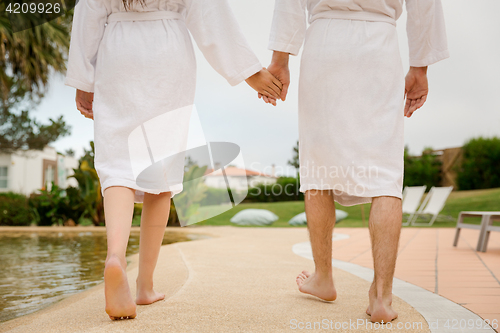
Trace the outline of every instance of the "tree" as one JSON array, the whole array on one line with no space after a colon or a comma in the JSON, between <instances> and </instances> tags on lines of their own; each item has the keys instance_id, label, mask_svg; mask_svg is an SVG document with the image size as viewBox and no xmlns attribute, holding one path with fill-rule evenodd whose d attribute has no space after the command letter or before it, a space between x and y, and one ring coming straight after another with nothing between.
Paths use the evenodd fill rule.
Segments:
<instances>
[{"instance_id":1,"label":"tree","mask_svg":"<svg viewBox=\"0 0 500 333\"><path fill-rule=\"evenodd\" d=\"M299 162L299 142L298 140L295 147L293 147L293 155L291 160L287 161L288 164L298 170L300 165Z\"/></svg>"},{"instance_id":2,"label":"tree","mask_svg":"<svg viewBox=\"0 0 500 333\"><path fill-rule=\"evenodd\" d=\"M484 138L481 137L469 140L463 147L463 160L458 172L457 182L460 190L483 189L500 187L500 138L496 137L490 138Z\"/></svg>"},{"instance_id":3,"label":"tree","mask_svg":"<svg viewBox=\"0 0 500 333\"><path fill-rule=\"evenodd\" d=\"M410 156L407 147L405 147L404 154L404 179L403 186L419 186L426 185L428 189L434 186L440 186L441 182L441 166L442 164L438 157L434 154L432 148L427 148L422 152L422 156Z\"/></svg>"},{"instance_id":4,"label":"tree","mask_svg":"<svg viewBox=\"0 0 500 333\"><path fill-rule=\"evenodd\" d=\"M15 32L12 27L6 9L7 2L0 2L0 125L0 151L9 152L21 149L42 149L48 144L69 133L69 128L61 117L55 120L50 119L48 124L42 124L31 118L27 110L32 108L40 101L47 89L49 77L53 73L64 73L66 69L65 62L69 46L71 12L41 25L36 25L39 21L33 13L17 14L16 19L21 25L32 27L23 31Z\"/></svg>"},{"instance_id":5,"label":"tree","mask_svg":"<svg viewBox=\"0 0 500 333\"><path fill-rule=\"evenodd\" d=\"M57 120L49 119L49 124L40 124L37 120L30 118L28 111L22 111L19 113L15 113L8 110L0 110L0 152L9 153L21 149L29 149L42 150L45 146L61 137L70 134L70 126L65 123L61 115Z\"/></svg>"},{"instance_id":6,"label":"tree","mask_svg":"<svg viewBox=\"0 0 500 333\"><path fill-rule=\"evenodd\" d=\"M66 152L65 150L64 155L72 157L75 157L75 152L74 150L70 148L71 149L66 149Z\"/></svg>"}]
</instances>

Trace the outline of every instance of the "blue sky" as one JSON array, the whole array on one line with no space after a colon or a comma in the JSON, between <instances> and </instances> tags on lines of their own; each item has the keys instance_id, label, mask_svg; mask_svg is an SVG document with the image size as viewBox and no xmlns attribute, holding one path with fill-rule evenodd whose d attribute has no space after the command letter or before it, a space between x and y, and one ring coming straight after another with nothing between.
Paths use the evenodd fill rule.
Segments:
<instances>
[{"instance_id":1,"label":"blue sky","mask_svg":"<svg viewBox=\"0 0 500 333\"><path fill-rule=\"evenodd\" d=\"M495 100L500 91L500 23L498 16L500 10L500 0L482 0L478 2L463 0L443 0L451 58L431 66L429 70L430 92L426 105L415 113L413 117L405 120L405 142L413 154L419 154L425 146L437 149L460 146L468 139L479 136L500 136L500 104ZM300 56L291 58L291 82L290 92L286 102L282 102L276 107L264 104L244 82L233 88L210 67L197 49L198 72L197 93L195 103L207 141L227 141L237 143L241 147L246 166L252 169L269 172L271 164L276 164L278 173L292 173L285 169L287 160L291 158L293 146L298 138L297 121L297 90ZM63 85L63 75L56 75L51 78L48 94L33 113L37 119L44 120L62 115L72 127L71 135L53 144L59 152L71 147L80 155L93 137L93 122L83 117L76 109L74 101L75 89ZM272 52L266 49L275 1L265 0L242 1L238 0L229 0L231 5L247 39L264 66L268 65ZM403 64L408 68L408 48L405 34L406 12L398 21L398 30Z\"/></svg>"}]
</instances>

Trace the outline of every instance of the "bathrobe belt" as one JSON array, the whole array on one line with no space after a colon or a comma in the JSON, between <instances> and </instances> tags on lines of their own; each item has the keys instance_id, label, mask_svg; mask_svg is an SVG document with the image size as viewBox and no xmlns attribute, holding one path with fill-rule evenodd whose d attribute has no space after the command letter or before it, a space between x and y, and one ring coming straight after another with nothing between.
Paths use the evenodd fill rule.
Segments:
<instances>
[{"instance_id":1,"label":"bathrobe belt","mask_svg":"<svg viewBox=\"0 0 500 333\"><path fill-rule=\"evenodd\" d=\"M377 22L384 22L389 23L396 26L396 20L391 17L381 13L370 12L366 11L359 11L337 10L329 10L327 11L323 11L316 14L312 15L310 22L311 23L317 19L336 19L359 20Z\"/></svg>"},{"instance_id":2,"label":"bathrobe belt","mask_svg":"<svg viewBox=\"0 0 500 333\"><path fill-rule=\"evenodd\" d=\"M146 21L168 19L174 19L181 20L183 19L183 15L177 12L171 11L152 11L150 12L118 12L110 14L107 18L108 23L112 22L121 21Z\"/></svg>"}]
</instances>

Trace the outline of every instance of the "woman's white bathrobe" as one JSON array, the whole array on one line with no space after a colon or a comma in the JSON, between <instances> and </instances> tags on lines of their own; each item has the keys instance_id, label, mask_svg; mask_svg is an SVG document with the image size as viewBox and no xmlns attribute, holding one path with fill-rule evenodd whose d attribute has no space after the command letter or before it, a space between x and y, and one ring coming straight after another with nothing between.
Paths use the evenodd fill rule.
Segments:
<instances>
[{"instance_id":1,"label":"woman's white bathrobe","mask_svg":"<svg viewBox=\"0 0 500 333\"><path fill-rule=\"evenodd\" d=\"M102 191L111 186L125 186L136 190L135 202L142 202L144 192L157 194L166 190L159 187L145 188L138 185L132 169L136 156L132 156L129 141L130 134L147 122L165 130L162 136L163 142L153 142L161 149L167 148L172 154L182 152L186 147L189 113L174 117L163 117L166 113L188 107L194 103L196 79L196 67L190 32L207 60L232 85L236 85L263 68L247 43L226 0L146 0L145 6L136 3L126 14L121 0L80 0L75 7L67 74L65 84L81 90L94 93L94 108L95 166L101 182ZM182 179L168 188L175 194L182 190L183 165L173 172L176 179Z\"/></svg>"},{"instance_id":2,"label":"woman's white bathrobe","mask_svg":"<svg viewBox=\"0 0 500 333\"><path fill-rule=\"evenodd\" d=\"M403 0L276 0L269 49L297 55L305 39L301 63L299 90L299 147L301 192L313 189L333 189L335 200L344 206L371 202L373 197L384 196L402 197L404 139L403 135L404 103L404 75L399 49L395 25L402 12ZM417 67L427 66L449 56L448 52L441 0L406 0L408 16L407 25L410 53L410 65ZM306 6L310 25L306 30Z\"/></svg>"}]
</instances>

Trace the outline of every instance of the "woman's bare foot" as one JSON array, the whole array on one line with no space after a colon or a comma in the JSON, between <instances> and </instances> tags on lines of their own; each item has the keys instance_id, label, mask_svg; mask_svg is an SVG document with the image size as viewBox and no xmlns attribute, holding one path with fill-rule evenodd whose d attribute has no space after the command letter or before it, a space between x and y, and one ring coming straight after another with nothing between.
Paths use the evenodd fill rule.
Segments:
<instances>
[{"instance_id":1,"label":"woman's bare foot","mask_svg":"<svg viewBox=\"0 0 500 333\"><path fill-rule=\"evenodd\" d=\"M104 273L106 306L105 310L106 312L112 320L123 319L132 319L136 317L136 305L131 296L130 290L127 279L126 273L118 257L111 257L107 259Z\"/></svg>"},{"instance_id":2,"label":"woman's bare foot","mask_svg":"<svg viewBox=\"0 0 500 333\"><path fill-rule=\"evenodd\" d=\"M153 303L164 299L165 295L161 293L156 292L152 287L144 287L139 284L141 283L137 283L136 302L137 305L148 305Z\"/></svg>"},{"instance_id":3,"label":"woman's bare foot","mask_svg":"<svg viewBox=\"0 0 500 333\"><path fill-rule=\"evenodd\" d=\"M377 298L375 285L373 283L369 291L369 305L366 311L367 314L371 316L371 322L383 322L385 323L390 322L398 317L397 312L392 309L392 296L386 299Z\"/></svg>"},{"instance_id":4,"label":"woman's bare foot","mask_svg":"<svg viewBox=\"0 0 500 333\"><path fill-rule=\"evenodd\" d=\"M312 274L306 271L304 271L296 277L296 281L300 292L312 295L326 301L333 301L336 299L337 295L334 285L332 276L321 278L316 274Z\"/></svg>"}]
</instances>

